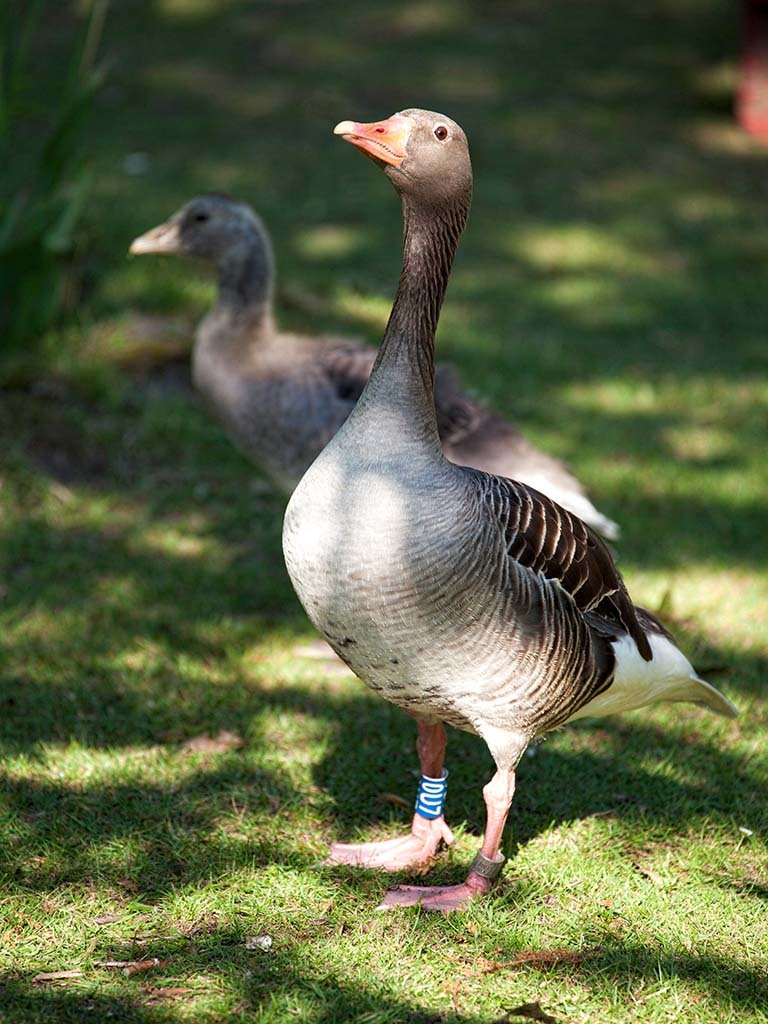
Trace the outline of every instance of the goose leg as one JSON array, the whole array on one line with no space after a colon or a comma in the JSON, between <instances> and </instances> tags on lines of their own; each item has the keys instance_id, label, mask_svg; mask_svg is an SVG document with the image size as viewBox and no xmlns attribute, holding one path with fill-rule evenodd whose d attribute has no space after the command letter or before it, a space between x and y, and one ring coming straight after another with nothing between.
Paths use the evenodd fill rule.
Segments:
<instances>
[{"instance_id":1,"label":"goose leg","mask_svg":"<svg viewBox=\"0 0 768 1024\"><path fill-rule=\"evenodd\" d=\"M501 838L515 789L515 774L513 769L499 769L483 791L487 812L487 823L483 843L465 881L459 885L443 887L405 886L396 886L388 891L379 908L383 909L395 906L408 906L421 905L424 909L445 912L461 908L472 900L488 893L501 870L504 858L500 851Z\"/></svg>"},{"instance_id":2,"label":"goose leg","mask_svg":"<svg viewBox=\"0 0 768 1024\"><path fill-rule=\"evenodd\" d=\"M443 841L449 845L453 842L453 835L442 814L435 818L427 818L415 812L412 822L410 833L405 836L383 841L358 844L332 844L328 864L342 864L394 871L424 863L433 857ZM422 775L432 779L441 779L447 740L444 724L418 720L417 750Z\"/></svg>"}]
</instances>

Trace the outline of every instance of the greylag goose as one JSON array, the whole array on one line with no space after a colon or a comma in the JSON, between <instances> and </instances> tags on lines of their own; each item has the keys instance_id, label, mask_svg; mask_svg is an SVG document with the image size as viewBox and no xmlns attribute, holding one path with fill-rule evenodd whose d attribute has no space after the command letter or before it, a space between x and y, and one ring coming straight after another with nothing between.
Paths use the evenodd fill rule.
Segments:
<instances>
[{"instance_id":1,"label":"greylag goose","mask_svg":"<svg viewBox=\"0 0 768 1024\"><path fill-rule=\"evenodd\" d=\"M240 449L289 494L312 462L349 415L367 380L377 352L372 347L336 338L315 338L278 332L274 323L272 298L274 265L271 243L262 221L249 206L218 194L205 194L192 199L164 223L135 239L129 249L134 254L179 253L213 263L218 269L218 301L199 326L193 353L193 382ZM595 508L577 479L559 461L534 448L511 424L466 395L450 367L441 367L437 372L436 395L438 426L446 456L454 462L521 479L550 495L612 540L618 536L618 526Z\"/></svg>"},{"instance_id":2,"label":"greylag goose","mask_svg":"<svg viewBox=\"0 0 768 1024\"><path fill-rule=\"evenodd\" d=\"M483 791L488 816L484 838L464 883L448 887L398 886L386 895L383 906L421 904L428 909L451 910L489 891L502 868L501 838L515 787L515 770L529 742L576 718L627 711L657 701L690 701L732 718L737 712L728 700L698 676L658 619L632 602L606 545L587 525L540 492L522 483L450 463L441 451L432 392L435 330L455 251L467 221L473 178L465 134L455 121L436 113L411 108L375 124L341 122L334 131L379 164L401 196L404 224L403 265L396 296L374 369L355 409L300 482L288 504L284 524L284 554L293 585L310 618L338 654L369 687L416 717L421 778L411 830L404 838L331 848L331 862L397 869L427 861L451 835L442 813L446 782L444 722L483 737L497 770Z\"/></svg>"}]
</instances>

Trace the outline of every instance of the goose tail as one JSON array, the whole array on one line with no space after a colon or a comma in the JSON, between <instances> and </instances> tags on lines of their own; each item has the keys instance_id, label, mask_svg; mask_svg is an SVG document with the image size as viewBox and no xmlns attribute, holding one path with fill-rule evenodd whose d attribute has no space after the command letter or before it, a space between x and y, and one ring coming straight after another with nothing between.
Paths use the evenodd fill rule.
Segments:
<instances>
[{"instance_id":1,"label":"goose tail","mask_svg":"<svg viewBox=\"0 0 768 1024\"><path fill-rule=\"evenodd\" d=\"M727 718L734 718L738 713L736 707L713 686L698 676L686 657L669 637L653 629L646 631L652 654L650 661L642 657L633 638L627 635L611 642L615 657L615 670L611 685L581 708L574 717L619 713L632 710L658 702L691 702ZM640 609L646 619L652 618Z\"/></svg>"},{"instance_id":2,"label":"goose tail","mask_svg":"<svg viewBox=\"0 0 768 1024\"><path fill-rule=\"evenodd\" d=\"M738 709L713 686L697 674L690 662L680 650L669 633L653 614L642 608L638 608L638 617L649 640L653 657L644 667L655 680L656 699L673 702L691 702L729 719L738 716Z\"/></svg>"},{"instance_id":3,"label":"goose tail","mask_svg":"<svg viewBox=\"0 0 768 1024\"><path fill-rule=\"evenodd\" d=\"M737 717L738 711L734 704L709 683L701 678L694 672L691 676L682 681L677 692L668 698L675 701L684 701L693 703L706 708L721 716L731 719Z\"/></svg>"}]
</instances>

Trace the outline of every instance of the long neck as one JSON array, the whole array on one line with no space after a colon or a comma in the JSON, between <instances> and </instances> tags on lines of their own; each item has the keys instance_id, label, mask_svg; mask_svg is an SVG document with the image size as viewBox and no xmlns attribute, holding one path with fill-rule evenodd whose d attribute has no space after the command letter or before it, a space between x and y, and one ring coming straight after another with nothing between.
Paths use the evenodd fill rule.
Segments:
<instances>
[{"instance_id":1,"label":"long neck","mask_svg":"<svg viewBox=\"0 0 768 1024\"><path fill-rule=\"evenodd\" d=\"M216 313L240 321L247 320L252 326L266 330L272 330L273 259L269 241L263 233L255 229L230 248L218 262L218 293Z\"/></svg>"},{"instance_id":2,"label":"long neck","mask_svg":"<svg viewBox=\"0 0 768 1024\"><path fill-rule=\"evenodd\" d=\"M365 407L375 402L377 406L387 405L398 412L398 434L439 444L434 405L434 361L436 328L455 253L468 216L469 199L443 208L424 209L403 196L403 265L395 300L371 378L361 402Z\"/></svg>"}]
</instances>

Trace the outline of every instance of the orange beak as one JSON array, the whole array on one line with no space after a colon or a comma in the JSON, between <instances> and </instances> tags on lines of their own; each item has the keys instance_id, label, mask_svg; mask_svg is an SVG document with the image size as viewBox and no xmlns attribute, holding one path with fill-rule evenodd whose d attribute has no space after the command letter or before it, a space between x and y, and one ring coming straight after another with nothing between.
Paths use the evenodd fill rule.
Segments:
<instances>
[{"instance_id":1,"label":"orange beak","mask_svg":"<svg viewBox=\"0 0 768 1024\"><path fill-rule=\"evenodd\" d=\"M406 156L406 147L412 124L408 118L396 114L386 120L365 124L349 121L340 122L334 129L334 133L363 151L367 155L377 161L399 167Z\"/></svg>"}]
</instances>

